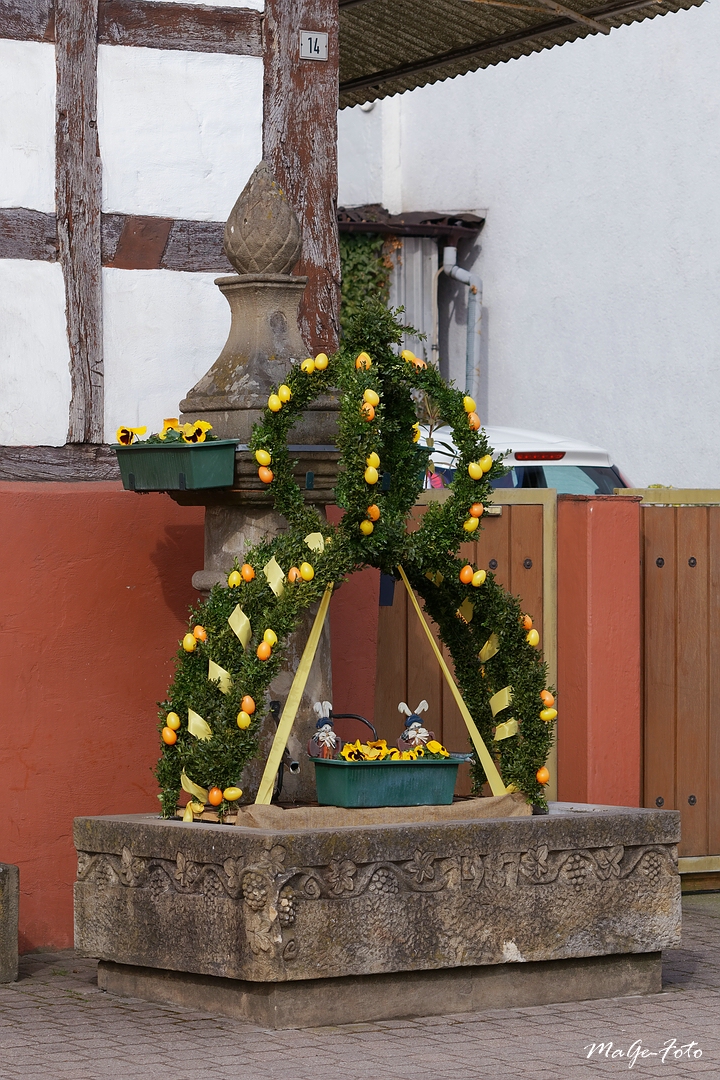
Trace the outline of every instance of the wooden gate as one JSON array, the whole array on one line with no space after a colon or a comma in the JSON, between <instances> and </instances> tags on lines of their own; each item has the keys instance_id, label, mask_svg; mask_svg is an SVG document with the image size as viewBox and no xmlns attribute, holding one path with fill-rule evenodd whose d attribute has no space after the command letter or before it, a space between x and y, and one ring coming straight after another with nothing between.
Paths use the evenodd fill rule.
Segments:
<instances>
[{"instance_id":1,"label":"wooden gate","mask_svg":"<svg viewBox=\"0 0 720 1080\"><path fill-rule=\"evenodd\" d=\"M483 528L477 541L462 544L461 556L480 567L492 569L499 583L521 598L524 611L531 615L541 634L543 651L549 666L549 683L556 680L556 494L554 490L536 489L532 490L496 490L494 505L483 519ZM427 724L450 750L465 751L469 746L465 724L444 680L426 637L408 600L404 587L399 583L395 588L391 606L381 606L379 612L375 712L375 722L379 735L395 743L405 720L397 711L398 702L405 700L413 709L424 697L428 702ZM421 505L449 497L447 491L427 491L421 496L418 517L424 512ZM462 767L456 793L465 794L470 791L469 768ZM554 753L549 763L552 779L548 792L550 798L556 798L556 773ZM443 646L444 657L449 661L449 655Z\"/></svg>"},{"instance_id":2,"label":"wooden gate","mask_svg":"<svg viewBox=\"0 0 720 1080\"><path fill-rule=\"evenodd\" d=\"M720 492L649 489L628 493L642 495L644 610L644 806L678 809L682 814L681 872L696 873L720 870L720 504Z\"/></svg>"}]
</instances>

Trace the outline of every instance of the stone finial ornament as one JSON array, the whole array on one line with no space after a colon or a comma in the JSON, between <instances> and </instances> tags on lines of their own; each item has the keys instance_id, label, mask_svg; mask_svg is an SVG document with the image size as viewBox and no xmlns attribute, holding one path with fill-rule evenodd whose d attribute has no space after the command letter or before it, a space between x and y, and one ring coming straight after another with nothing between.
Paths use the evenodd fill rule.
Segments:
<instances>
[{"instance_id":1,"label":"stone finial ornament","mask_svg":"<svg viewBox=\"0 0 720 1080\"><path fill-rule=\"evenodd\" d=\"M228 217L224 234L224 252L238 274L289 274L300 257L302 245L300 224L284 193L273 177L267 162L261 161L252 174Z\"/></svg>"}]
</instances>

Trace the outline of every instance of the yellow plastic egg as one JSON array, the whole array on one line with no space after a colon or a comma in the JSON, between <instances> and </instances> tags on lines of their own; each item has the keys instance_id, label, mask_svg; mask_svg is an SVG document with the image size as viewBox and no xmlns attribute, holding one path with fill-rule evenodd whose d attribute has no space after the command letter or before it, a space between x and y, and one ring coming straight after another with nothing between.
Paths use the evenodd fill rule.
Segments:
<instances>
[{"instance_id":1,"label":"yellow plastic egg","mask_svg":"<svg viewBox=\"0 0 720 1080\"><path fill-rule=\"evenodd\" d=\"M187 633L182 640L182 645L184 650L189 653L195 651L197 644L197 640L192 633Z\"/></svg>"},{"instance_id":2,"label":"yellow plastic egg","mask_svg":"<svg viewBox=\"0 0 720 1080\"><path fill-rule=\"evenodd\" d=\"M546 708L541 711L539 715L542 720L546 722L550 722L556 719L558 714L556 709L552 708Z\"/></svg>"},{"instance_id":3,"label":"yellow plastic egg","mask_svg":"<svg viewBox=\"0 0 720 1080\"><path fill-rule=\"evenodd\" d=\"M235 801L242 796L242 789L235 786L230 786L223 790L223 799L230 802Z\"/></svg>"},{"instance_id":4,"label":"yellow plastic egg","mask_svg":"<svg viewBox=\"0 0 720 1080\"><path fill-rule=\"evenodd\" d=\"M269 646L274 647L277 643L277 636L272 629L269 628L265 630L263 635L263 639Z\"/></svg>"},{"instance_id":5,"label":"yellow plastic egg","mask_svg":"<svg viewBox=\"0 0 720 1080\"><path fill-rule=\"evenodd\" d=\"M472 533L478 529L479 523L479 519L474 517L470 517L463 523L463 527L466 532Z\"/></svg>"},{"instance_id":6,"label":"yellow plastic egg","mask_svg":"<svg viewBox=\"0 0 720 1080\"><path fill-rule=\"evenodd\" d=\"M282 402L280 398L277 394L271 394L268 399L268 408L273 412L278 412L282 407Z\"/></svg>"},{"instance_id":7,"label":"yellow plastic egg","mask_svg":"<svg viewBox=\"0 0 720 1080\"><path fill-rule=\"evenodd\" d=\"M482 478L483 474L483 470L481 464L478 462L470 462L468 465L468 473L472 479L477 480Z\"/></svg>"},{"instance_id":8,"label":"yellow plastic egg","mask_svg":"<svg viewBox=\"0 0 720 1080\"><path fill-rule=\"evenodd\" d=\"M481 458L479 463L484 474L485 473L489 472L493 464L493 460L491 455L486 455Z\"/></svg>"},{"instance_id":9,"label":"yellow plastic egg","mask_svg":"<svg viewBox=\"0 0 720 1080\"><path fill-rule=\"evenodd\" d=\"M412 428L413 434L413 442L418 443L421 437L421 433L419 423L415 423Z\"/></svg>"},{"instance_id":10,"label":"yellow plastic egg","mask_svg":"<svg viewBox=\"0 0 720 1080\"><path fill-rule=\"evenodd\" d=\"M476 402L471 396L467 395L463 399L463 403L464 409L466 413L470 413L475 412L476 408Z\"/></svg>"},{"instance_id":11,"label":"yellow plastic egg","mask_svg":"<svg viewBox=\"0 0 720 1080\"><path fill-rule=\"evenodd\" d=\"M377 406L380 400L379 396L375 390L369 388L364 391L363 396L364 401L373 406Z\"/></svg>"},{"instance_id":12,"label":"yellow plastic egg","mask_svg":"<svg viewBox=\"0 0 720 1080\"><path fill-rule=\"evenodd\" d=\"M378 468L380 464L380 459L377 453L371 452L369 456L366 459L366 465L371 467Z\"/></svg>"},{"instance_id":13,"label":"yellow plastic egg","mask_svg":"<svg viewBox=\"0 0 720 1080\"><path fill-rule=\"evenodd\" d=\"M315 573L312 565L304 561L299 568L301 578L306 581L309 581L313 579Z\"/></svg>"},{"instance_id":14,"label":"yellow plastic egg","mask_svg":"<svg viewBox=\"0 0 720 1080\"><path fill-rule=\"evenodd\" d=\"M527 633L526 638L527 642L533 647L538 645L540 640L539 634L536 629L532 629Z\"/></svg>"},{"instance_id":15,"label":"yellow plastic egg","mask_svg":"<svg viewBox=\"0 0 720 1080\"><path fill-rule=\"evenodd\" d=\"M410 350L406 349L401 351L401 358L407 362L412 362L415 358L415 354Z\"/></svg>"},{"instance_id":16,"label":"yellow plastic egg","mask_svg":"<svg viewBox=\"0 0 720 1080\"><path fill-rule=\"evenodd\" d=\"M271 464L272 460L271 454L265 449L260 449L255 452L255 457L258 464L264 466L268 466Z\"/></svg>"},{"instance_id":17,"label":"yellow plastic egg","mask_svg":"<svg viewBox=\"0 0 720 1080\"><path fill-rule=\"evenodd\" d=\"M473 574L472 581L472 585L475 587L479 587L483 585L486 579L486 572L484 569L480 569Z\"/></svg>"},{"instance_id":18,"label":"yellow plastic egg","mask_svg":"<svg viewBox=\"0 0 720 1080\"><path fill-rule=\"evenodd\" d=\"M246 729L250 726L251 722L251 717L246 711L242 710L237 714L237 723L238 727L242 730Z\"/></svg>"},{"instance_id":19,"label":"yellow plastic egg","mask_svg":"<svg viewBox=\"0 0 720 1080\"><path fill-rule=\"evenodd\" d=\"M373 522L369 520L363 520L360 524L360 530L364 535L369 536L373 532L374 528Z\"/></svg>"},{"instance_id":20,"label":"yellow plastic egg","mask_svg":"<svg viewBox=\"0 0 720 1080\"><path fill-rule=\"evenodd\" d=\"M166 720L166 724L171 730L176 731L180 728L181 724L180 718L177 713L171 712L167 714Z\"/></svg>"},{"instance_id":21,"label":"yellow plastic egg","mask_svg":"<svg viewBox=\"0 0 720 1080\"><path fill-rule=\"evenodd\" d=\"M240 572L234 569L229 575L227 581L229 587L235 587L239 586L242 582L242 577Z\"/></svg>"},{"instance_id":22,"label":"yellow plastic egg","mask_svg":"<svg viewBox=\"0 0 720 1080\"><path fill-rule=\"evenodd\" d=\"M315 369L320 370L325 370L328 366L329 362L329 358L325 353L321 352L314 358Z\"/></svg>"},{"instance_id":23,"label":"yellow plastic egg","mask_svg":"<svg viewBox=\"0 0 720 1080\"><path fill-rule=\"evenodd\" d=\"M364 479L368 484L373 485L377 483L379 478L379 474L377 468L372 466L368 466L364 473Z\"/></svg>"},{"instance_id":24,"label":"yellow plastic egg","mask_svg":"<svg viewBox=\"0 0 720 1080\"><path fill-rule=\"evenodd\" d=\"M308 358L303 360L301 364L301 370L305 373L312 373L315 369L315 360L312 358Z\"/></svg>"},{"instance_id":25,"label":"yellow plastic egg","mask_svg":"<svg viewBox=\"0 0 720 1080\"><path fill-rule=\"evenodd\" d=\"M278 395L282 402L286 402L290 400L292 396L292 392L290 387L286 384L281 384L278 389Z\"/></svg>"}]
</instances>

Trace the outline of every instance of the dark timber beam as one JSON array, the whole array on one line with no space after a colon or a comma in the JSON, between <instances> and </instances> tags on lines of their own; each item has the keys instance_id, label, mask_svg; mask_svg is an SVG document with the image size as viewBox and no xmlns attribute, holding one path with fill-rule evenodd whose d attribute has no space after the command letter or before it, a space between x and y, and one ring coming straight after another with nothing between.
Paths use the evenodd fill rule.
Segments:
<instances>
[{"instance_id":1,"label":"dark timber beam","mask_svg":"<svg viewBox=\"0 0 720 1080\"><path fill-rule=\"evenodd\" d=\"M101 167L97 125L97 0L56 0L55 16L57 92L56 111L56 200L58 253L65 281L67 329L70 353L71 397L67 442L72 443L102 443L104 431L101 252Z\"/></svg>"},{"instance_id":2,"label":"dark timber beam","mask_svg":"<svg viewBox=\"0 0 720 1080\"><path fill-rule=\"evenodd\" d=\"M99 0L97 37L99 44L244 55L262 56L262 15L255 10L177 3L157 2L153 0ZM55 38L55 11L53 0L0 0L0 38L53 42Z\"/></svg>"},{"instance_id":3,"label":"dark timber beam","mask_svg":"<svg viewBox=\"0 0 720 1080\"><path fill-rule=\"evenodd\" d=\"M294 273L309 276L300 311L300 327L307 349L335 351L339 335L340 268L337 222L337 125L339 60L337 0L265 0L265 26L263 154L301 221L304 252ZM328 61L299 59L301 29L328 33Z\"/></svg>"}]
</instances>

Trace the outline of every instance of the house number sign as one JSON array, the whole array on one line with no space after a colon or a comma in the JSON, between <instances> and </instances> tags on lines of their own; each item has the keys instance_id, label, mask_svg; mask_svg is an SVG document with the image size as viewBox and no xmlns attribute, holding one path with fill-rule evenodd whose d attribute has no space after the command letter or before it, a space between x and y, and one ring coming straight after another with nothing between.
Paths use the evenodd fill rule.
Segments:
<instances>
[{"instance_id":1,"label":"house number sign","mask_svg":"<svg viewBox=\"0 0 720 1080\"><path fill-rule=\"evenodd\" d=\"M300 57L304 59L324 61L328 60L328 34L323 32L302 30L300 34Z\"/></svg>"}]
</instances>

